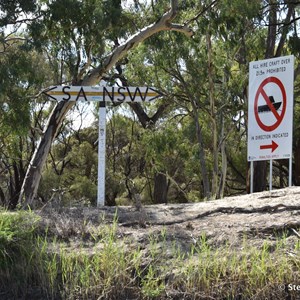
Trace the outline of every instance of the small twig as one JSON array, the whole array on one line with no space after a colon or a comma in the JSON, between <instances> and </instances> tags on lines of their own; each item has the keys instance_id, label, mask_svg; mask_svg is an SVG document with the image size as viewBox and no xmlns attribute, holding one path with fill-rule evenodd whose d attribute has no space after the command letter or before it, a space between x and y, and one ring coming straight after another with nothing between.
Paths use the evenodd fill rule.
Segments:
<instances>
[{"instance_id":1,"label":"small twig","mask_svg":"<svg viewBox=\"0 0 300 300\"><path fill-rule=\"evenodd\" d=\"M300 239L300 235L294 228L290 228L296 236Z\"/></svg>"}]
</instances>

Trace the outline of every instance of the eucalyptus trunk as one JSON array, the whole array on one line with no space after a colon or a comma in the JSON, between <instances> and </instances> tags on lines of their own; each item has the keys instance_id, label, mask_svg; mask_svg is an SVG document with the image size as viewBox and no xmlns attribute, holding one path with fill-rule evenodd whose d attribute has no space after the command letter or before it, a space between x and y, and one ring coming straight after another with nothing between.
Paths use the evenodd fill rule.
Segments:
<instances>
[{"instance_id":1,"label":"eucalyptus trunk","mask_svg":"<svg viewBox=\"0 0 300 300\"><path fill-rule=\"evenodd\" d=\"M164 173L160 172L159 172L155 174L154 185L154 189L153 198L154 204L162 204L162 203L166 204L167 202L167 197L169 185L167 177Z\"/></svg>"},{"instance_id":2,"label":"eucalyptus trunk","mask_svg":"<svg viewBox=\"0 0 300 300\"><path fill-rule=\"evenodd\" d=\"M202 181L204 198L209 199L210 199L211 195L210 187L207 169L206 162L206 157L204 149L203 138L202 130L198 117L198 113L196 112L198 111L194 112L194 119L196 127L196 131L197 139L199 147L199 158L201 173L202 177Z\"/></svg>"},{"instance_id":3,"label":"eucalyptus trunk","mask_svg":"<svg viewBox=\"0 0 300 300\"><path fill-rule=\"evenodd\" d=\"M213 165L212 179L211 198L217 198L218 188L218 140L217 123L217 119L216 121L217 116L215 100L214 74L212 56L212 52L211 35L207 32L206 39L207 50L208 60L208 71L209 93L210 110L211 126L212 145Z\"/></svg>"},{"instance_id":4,"label":"eucalyptus trunk","mask_svg":"<svg viewBox=\"0 0 300 300\"><path fill-rule=\"evenodd\" d=\"M221 152L222 166L220 180L219 187L218 191L217 198L223 198L224 196L224 191L226 182L227 170L227 157L226 152L225 133L225 126L224 117L222 113L222 122L221 137L220 148Z\"/></svg>"}]
</instances>

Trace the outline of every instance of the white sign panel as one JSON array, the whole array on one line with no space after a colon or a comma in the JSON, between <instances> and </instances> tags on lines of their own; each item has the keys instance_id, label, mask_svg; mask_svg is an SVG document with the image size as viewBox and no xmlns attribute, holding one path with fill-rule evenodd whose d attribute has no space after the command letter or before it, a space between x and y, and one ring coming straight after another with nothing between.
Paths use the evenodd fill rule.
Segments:
<instances>
[{"instance_id":1,"label":"white sign panel","mask_svg":"<svg viewBox=\"0 0 300 300\"><path fill-rule=\"evenodd\" d=\"M107 101L119 103L126 102L147 102L155 100L157 98L162 96L162 94L154 89L149 87L123 87L85 86L64 86L52 86L42 92L52 100L57 101L96 101L98 102Z\"/></svg>"},{"instance_id":2,"label":"white sign panel","mask_svg":"<svg viewBox=\"0 0 300 300\"><path fill-rule=\"evenodd\" d=\"M293 110L293 92L294 70L294 56L281 57L258 61L251 62L249 68L249 91L248 114L248 161L266 160L275 159L290 159L292 155Z\"/></svg>"}]
</instances>

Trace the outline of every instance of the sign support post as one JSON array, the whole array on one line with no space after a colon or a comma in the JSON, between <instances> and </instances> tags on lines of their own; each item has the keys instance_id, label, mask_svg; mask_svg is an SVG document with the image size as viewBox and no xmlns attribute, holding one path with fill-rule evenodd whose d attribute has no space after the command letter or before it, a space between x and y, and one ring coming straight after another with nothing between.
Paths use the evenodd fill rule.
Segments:
<instances>
[{"instance_id":1,"label":"sign support post","mask_svg":"<svg viewBox=\"0 0 300 300\"><path fill-rule=\"evenodd\" d=\"M292 185L292 158L290 158L289 161L289 187L293 186Z\"/></svg>"},{"instance_id":2,"label":"sign support post","mask_svg":"<svg viewBox=\"0 0 300 300\"><path fill-rule=\"evenodd\" d=\"M250 161L250 192L252 195L253 191L253 172L254 174L253 165L253 161Z\"/></svg>"},{"instance_id":3,"label":"sign support post","mask_svg":"<svg viewBox=\"0 0 300 300\"><path fill-rule=\"evenodd\" d=\"M106 106L104 101L100 102L99 113L98 137L98 179L97 200L97 207L106 205L105 204L105 174L106 162L105 164L106 158Z\"/></svg>"},{"instance_id":4,"label":"sign support post","mask_svg":"<svg viewBox=\"0 0 300 300\"><path fill-rule=\"evenodd\" d=\"M272 191L272 176L273 172L272 171L273 167L273 163L272 159L270 159L269 164L270 164L269 177L269 191Z\"/></svg>"}]
</instances>

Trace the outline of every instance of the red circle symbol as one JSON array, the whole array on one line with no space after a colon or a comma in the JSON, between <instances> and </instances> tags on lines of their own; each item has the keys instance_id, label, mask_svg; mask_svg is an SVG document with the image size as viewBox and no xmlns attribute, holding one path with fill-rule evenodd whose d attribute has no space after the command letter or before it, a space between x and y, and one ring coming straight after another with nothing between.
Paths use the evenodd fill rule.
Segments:
<instances>
[{"instance_id":1,"label":"red circle symbol","mask_svg":"<svg viewBox=\"0 0 300 300\"><path fill-rule=\"evenodd\" d=\"M258 89L255 97L254 106L254 112L256 120L260 128L264 130L269 132L274 130L279 126L282 121L285 114L286 108L286 94L285 89L282 83L278 78L274 77L269 77L264 80L263 80ZM268 83L272 83L277 84L282 94L282 108L281 113L278 113L276 108L274 106L266 92L264 88ZM273 114L275 118L275 122L273 124L269 125L264 124L260 118L259 113L259 111L258 100L261 95L264 100L265 100L266 104L267 105L264 105L267 109L269 111Z\"/></svg>"}]
</instances>

